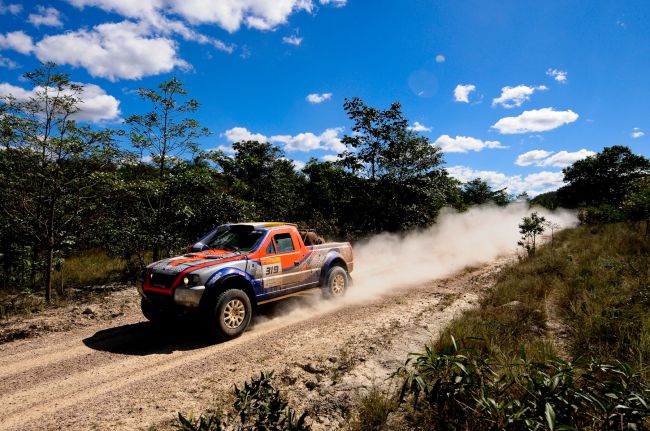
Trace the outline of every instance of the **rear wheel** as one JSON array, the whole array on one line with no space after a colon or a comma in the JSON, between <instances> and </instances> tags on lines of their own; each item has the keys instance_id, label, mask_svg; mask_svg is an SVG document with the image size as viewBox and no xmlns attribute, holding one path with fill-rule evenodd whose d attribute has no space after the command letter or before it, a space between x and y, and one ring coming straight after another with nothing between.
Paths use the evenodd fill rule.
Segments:
<instances>
[{"instance_id":1,"label":"rear wheel","mask_svg":"<svg viewBox=\"0 0 650 431\"><path fill-rule=\"evenodd\" d=\"M216 337L222 340L227 340L235 338L241 335L247 328L251 322L252 314L252 308L250 300L248 296L244 291L237 289L230 289L223 292L217 297L213 308L209 314L209 324L211 330Z\"/></svg>"},{"instance_id":2,"label":"rear wheel","mask_svg":"<svg viewBox=\"0 0 650 431\"><path fill-rule=\"evenodd\" d=\"M347 271L343 268L339 266L333 266L328 272L325 279L325 284L323 287L323 292L326 298L336 299L344 296L347 290L349 283L349 277Z\"/></svg>"}]
</instances>

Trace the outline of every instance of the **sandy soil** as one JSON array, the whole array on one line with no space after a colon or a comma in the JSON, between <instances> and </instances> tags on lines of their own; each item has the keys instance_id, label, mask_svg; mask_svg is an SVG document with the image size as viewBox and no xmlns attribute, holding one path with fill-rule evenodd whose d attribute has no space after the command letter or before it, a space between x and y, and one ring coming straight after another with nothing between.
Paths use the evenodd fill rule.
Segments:
<instances>
[{"instance_id":1,"label":"sandy soil","mask_svg":"<svg viewBox=\"0 0 650 431\"><path fill-rule=\"evenodd\" d=\"M140 315L136 289L117 292L107 297L105 304L63 309L49 316L56 332L47 332L47 326L34 338L0 344L0 430L45 430L63 429L104 430L170 429L178 411L199 413L228 399L234 386L265 370L274 370L277 384L296 409L309 409L315 430L342 428L358 395L376 383L381 383L405 360L407 353L420 350L455 316L476 304L481 292L491 286L495 275L510 259L502 258L486 266L464 271L449 278L403 289L369 303L334 306L313 300L293 300L263 309L254 326L241 337L225 343L213 344L188 323L170 331L157 330ZM18 322L0 329L15 328Z\"/></svg>"}]
</instances>

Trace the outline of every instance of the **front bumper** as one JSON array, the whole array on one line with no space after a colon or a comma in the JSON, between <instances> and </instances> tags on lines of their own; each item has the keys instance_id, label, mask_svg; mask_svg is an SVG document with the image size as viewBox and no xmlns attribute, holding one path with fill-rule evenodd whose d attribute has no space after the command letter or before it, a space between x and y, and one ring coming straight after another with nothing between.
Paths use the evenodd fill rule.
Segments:
<instances>
[{"instance_id":1,"label":"front bumper","mask_svg":"<svg viewBox=\"0 0 650 431\"><path fill-rule=\"evenodd\" d=\"M175 289L174 294L174 302L179 305L190 307L198 307L200 303L203 294L205 290L205 286L195 286L191 287L179 287Z\"/></svg>"},{"instance_id":2,"label":"front bumper","mask_svg":"<svg viewBox=\"0 0 650 431\"><path fill-rule=\"evenodd\" d=\"M174 290L173 297L173 302L179 305L189 307L198 307L200 303L203 293L205 290L205 286L179 287ZM143 288L143 280L139 279L136 282L136 288L141 297L145 298L151 301L152 300L151 295L148 295L149 292ZM162 295L165 296L169 295Z\"/></svg>"}]
</instances>

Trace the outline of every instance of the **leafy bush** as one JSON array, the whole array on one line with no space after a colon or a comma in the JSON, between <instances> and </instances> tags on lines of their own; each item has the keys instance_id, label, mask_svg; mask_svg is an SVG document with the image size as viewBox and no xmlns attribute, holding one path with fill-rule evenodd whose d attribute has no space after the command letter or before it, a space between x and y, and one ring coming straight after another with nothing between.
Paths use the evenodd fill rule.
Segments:
<instances>
[{"instance_id":1,"label":"leafy bush","mask_svg":"<svg viewBox=\"0 0 650 431\"><path fill-rule=\"evenodd\" d=\"M394 374L403 381L400 402L410 397L417 414L416 422L439 430L472 429L483 430L648 430L646 421L650 414L650 389L629 366L621 362L610 365L589 361L567 362L555 357L548 357L542 362L529 361L522 349L520 359L512 363L488 354L486 349L474 348L458 349L452 338L454 349L451 353L437 352L428 346L424 353L411 355L404 366ZM478 340L469 340L475 346Z\"/></svg>"},{"instance_id":2,"label":"leafy bush","mask_svg":"<svg viewBox=\"0 0 650 431\"><path fill-rule=\"evenodd\" d=\"M306 431L311 428L304 422L308 416L308 412L303 412L300 416L293 410L272 383L273 372L261 372L259 378L252 379L250 383L246 382L241 389L235 386L234 393L236 399L233 406L236 413L232 416L221 417L216 414L201 415L197 420L191 416L186 417L179 413L177 429L184 431L216 431L235 430L240 431L249 430L272 431Z\"/></svg>"},{"instance_id":3,"label":"leafy bush","mask_svg":"<svg viewBox=\"0 0 650 431\"><path fill-rule=\"evenodd\" d=\"M614 206L607 204L601 204L596 206L589 206L585 208L580 212L579 217L581 223L591 225L597 224L612 223L623 221L626 219L626 214L620 209Z\"/></svg>"}]
</instances>

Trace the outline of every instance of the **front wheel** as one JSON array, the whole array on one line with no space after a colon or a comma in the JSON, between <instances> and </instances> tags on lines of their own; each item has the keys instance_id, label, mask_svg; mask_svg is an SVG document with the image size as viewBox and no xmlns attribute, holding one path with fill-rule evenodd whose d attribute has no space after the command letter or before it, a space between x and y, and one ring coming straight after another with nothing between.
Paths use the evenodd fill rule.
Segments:
<instances>
[{"instance_id":1,"label":"front wheel","mask_svg":"<svg viewBox=\"0 0 650 431\"><path fill-rule=\"evenodd\" d=\"M333 266L328 272L325 278L325 284L323 287L323 292L326 298L330 298L335 299L344 296L347 290L349 283L349 277L347 271L343 268L339 266Z\"/></svg>"},{"instance_id":2,"label":"front wheel","mask_svg":"<svg viewBox=\"0 0 650 431\"><path fill-rule=\"evenodd\" d=\"M237 289L230 289L221 293L217 298L213 309L209 316L209 324L214 335L221 340L227 340L235 338L241 335L247 328L251 322L252 314L252 308L250 300L248 296L244 291Z\"/></svg>"},{"instance_id":3,"label":"front wheel","mask_svg":"<svg viewBox=\"0 0 650 431\"><path fill-rule=\"evenodd\" d=\"M144 317L152 323L160 326L170 324L176 317L174 313L168 310L142 298L141 301L141 310Z\"/></svg>"}]
</instances>

